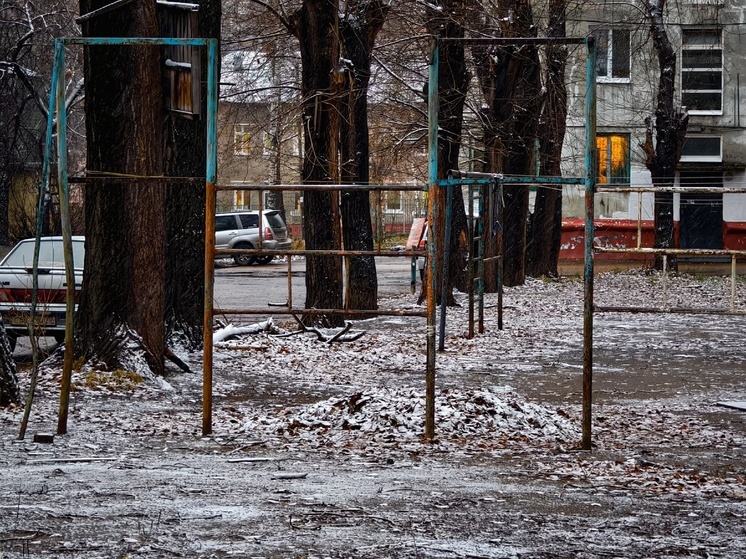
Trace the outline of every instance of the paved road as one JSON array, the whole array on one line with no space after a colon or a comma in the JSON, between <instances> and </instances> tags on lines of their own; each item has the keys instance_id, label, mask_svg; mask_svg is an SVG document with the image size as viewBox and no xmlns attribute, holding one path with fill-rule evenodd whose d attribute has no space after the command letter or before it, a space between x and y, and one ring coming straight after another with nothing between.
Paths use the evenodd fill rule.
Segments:
<instances>
[{"instance_id":1,"label":"paved road","mask_svg":"<svg viewBox=\"0 0 746 559\"><path fill-rule=\"evenodd\" d=\"M284 305L288 299L288 266L286 261L276 260L266 265L256 265L245 267L236 266L229 259L216 263L214 296L216 308L265 308L269 305ZM376 264L378 275L379 296L384 296L410 293L411 263L410 259L405 257L376 257ZM305 259L292 260L290 284L293 307L303 307L305 302Z\"/></svg>"}]
</instances>

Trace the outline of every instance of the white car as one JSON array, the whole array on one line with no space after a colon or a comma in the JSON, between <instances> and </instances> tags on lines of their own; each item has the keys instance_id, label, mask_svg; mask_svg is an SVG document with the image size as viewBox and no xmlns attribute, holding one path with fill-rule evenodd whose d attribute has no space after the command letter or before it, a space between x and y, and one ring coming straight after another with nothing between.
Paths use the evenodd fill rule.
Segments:
<instances>
[{"instance_id":1,"label":"white car","mask_svg":"<svg viewBox=\"0 0 746 559\"><path fill-rule=\"evenodd\" d=\"M226 249L260 249L259 240L260 232L258 211L247 210L234 212L217 214L215 218L215 248L219 250ZM268 250L289 250L292 246L292 240L288 235L287 228L278 210L264 210L261 230L262 238L261 248ZM266 264L273 260L273 255L255 255L241 254L233 256L235 263L240 266L247 266L255 263ZM218 255L218 259L226 257Z\"/></svg>"},{"instance_id":2,"label":"white car","mask_svg":"<svg viewBox=\"0 0 746 559\"><path fill-rule=\"evenodd\" d=\"M29 335L28 325L31 314L31 303L33 288L33 261L35 245L35 238L21 240L5 257L0 263L0 313L12 348L18 337ZM59 342L64 341L66 317L66 292L67 288L62 237L41 237L39 246L37 303L34 322L39 335L53 337ZM72 236L76 299L77 304L82 284L84 257L84 236Z\"/></svg>"}]
</instances>

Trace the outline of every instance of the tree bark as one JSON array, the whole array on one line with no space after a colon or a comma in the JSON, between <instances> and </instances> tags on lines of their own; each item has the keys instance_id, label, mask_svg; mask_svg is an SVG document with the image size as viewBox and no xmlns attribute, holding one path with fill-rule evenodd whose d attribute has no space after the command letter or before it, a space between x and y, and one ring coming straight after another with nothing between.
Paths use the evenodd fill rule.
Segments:
<instances>
[{"instance_id":1,"label":"tree bark","mask_svg":"<svg viewBox=\"0 0 746 559\"><path fill-rule=\"evenodd\" d=\"M369 168L369 146L367 93L371 74L371 57L376 36L382 27L389 8L380 0L348 2L348 9L340 23L340 34L342 41L343 59L351 61L345 73L344 89L340 103L341 124L340 129L340 141L341 179L344 184L368 184L370 179ZM370 193L363 191L341 191L342 238L346 250L373 250L374 243L370 211ZM345 302L345 309L377 309L377 280L375 260L373 256L351 257L347 260Z\"/></svg>"},{"instance_id":2,"label":"tree bark","mask_svg":"<svg viewBox=\"0 0 746 559\"><path fill-rule=\"evenodd\" d=\"M167 233L165 311L166 337L170 345L182 344L191 350L201 347L203 339L202 331L204 307L204 260L205 192L204 181L206 165L207 63L202 65L201 118L188 119L169 113L164 120L165 150L165 176L203 177L202 182L169 183L167 189L167 208L166 217ZM203 37L220 38L221 4L214 0L197 0L200 6L198 36ZM207 60L206 49L201 49L202 60Z\"/></svg>"},{"instance_id":3,"label":"tree bark","mask_svg":"<svg viewBox=\"0 0 746 559\"><path fill-rule=\"evenodd\" d=\"M438 179L446 178L450 170L458 169L466 93L470 77L467 69L463 44L455 42L440 43L438 75ZM445 271L438 266L437 286L443 285L442 274L447 273L447 305L454 305L453 288L466 291L466 264L468 247L467 232L467 220L461 188L454 188L452 199L452 221L450 243L449 269ZM444 0L438 10L430 9L427 15L427 29L432 34L439 37L464 38L465 34L463 23L466 19L466 2L462 0ZM437 223L429 225L436 233L437 262L444 262L445 250L445 234L447 193L445 188L437 188L435 204L439 209ZM425 300L427 281L423 281L419 301ZM435 297L440 303L440 291ZM432 189L427 196L433 195Z\"/></svg>"},{"instance_id":4,"label":"tree bark","mask_svg":"<svg viewBox=\"0 0 746 559\"><path fill-rule=\"evenodd\" d=\"M653 144L652 120L646 119L648 130L644 151L649 155L646 164L651 173L653 185L657 187L672 187L688 124L688 114L684 107L674 105L675 82L677 78L676 65L676 55L668 38L664 18L665 0L658 2L649 1L647 6L651 24L651 34L658 59L660 73L654 126L655 144ZM656 192L654 206L655 248L672 248L674 244L673 194ZM662 269L662 257L656 257L655 265L657 269ZM676 269L676 259L672 257L669 261L670 269Z\"/></svg>"},{"instance_id":5,"label":"tree bark","mask_svg":"<svg viewBox=\"0 0 746 559\"><path fill-rule=\"evenodd\" d=\"M9 405L20 401L20 393L17 379L15 362L13 359L13 354L2 320L0 320L0 407L5 407Z\"/></svg>"},{"instance_id":6,"label":"tree bark","mask_svg":"<svg viewBox=\"0 0 746 559\"><path fill-rule=\"evenodd\" d=\"M485 151L485 172L509 175L534 175L535 141L537 135L540 93L540 65L536 48L529 45L519 46L509 45L502 47L474 47L473 52L486 107L482 114ZM505 286L521 285L525 280L525 272L529 192L526 186L506 184L504 188L504 217L502 225L504 244L504 271L503 282ZM529 0L517 0L501 4L500 9L507 15L502 19L501 35L505 37L531 37L537 35ZM494 265L485 268L485 291L494 291L498 288ZM496 256L497 238L488 235L485 245L486 256Z\"/></svg>"},{"instance_id":7,"label":"tree bark","mask_svg":"<svg viewBox=\"0 0 746 559\"><path fill-rule=\"evenodd\" d=\"M539 127L540 149L540 174L544 176L561 177L561 156L566 128L567 108L567 92L565 82L565 70L567 58L567 48L560 44L548 44L546 51L546 66L544 83L545 91L542 97L541 123ZM535 201L534 212L530 222L527 249L527 275L534 277L546 276L558 277L558 264L561 241L562 211L562 186L538 187ZM549 23L548 36L562 38L566 36L565 23L566 0L549 0Z\"/></svg>"},{"instance_id":8,"label":"tree bark","mask_svg":"<svg viewBox=\"0 0 746 559\"><path fill-rule=\"evenodd\" d=\"M337 67L339 56L338 27L338 3L331 0L304 0L301 8L294 13L291 26L300 43L302 67L301 93L303 97L304 157L301 179L303 183L333 183L338 180L336 135L338 131L335 112L335 85L340 76ZM304 193L303 226L306 248L310 250L337 250L341 248L339 217L339 197L336 191L308 191ZM342 265L338 256L313 256L306 256L306 308L337 309L342 307ZM338 326L344 322L338 315L308 316L305 324L318 323L325 326Z\"/></svg>"},{"instance_id":9,"label":"tree bark","mask_svg":"<svg viewBox=\"0 0 746 559\"><path fill-rule=\"evenodd\" d=\"M86 357L98 359L110 367L125 367L132 350L127 344L127 338L138 340L152 373L162 374L164 366L164 292L166 257L165 186L152 180L126 183L109 181L101 174L112 173L139 176L157 176L163 173L163 151L161 81L161 59L154 47L138 46L95 47L85 48L86 127L88 143L87 166L90 179L86 186L86 242L85 273L77 328L78 348ZM154 2L139 2L87 21L83 27L84 36L94 37L119 36L153 37L159 35ZM81 0L81 13L85 14L108 3L100 0Z\"/></svg>"}]
</instances>

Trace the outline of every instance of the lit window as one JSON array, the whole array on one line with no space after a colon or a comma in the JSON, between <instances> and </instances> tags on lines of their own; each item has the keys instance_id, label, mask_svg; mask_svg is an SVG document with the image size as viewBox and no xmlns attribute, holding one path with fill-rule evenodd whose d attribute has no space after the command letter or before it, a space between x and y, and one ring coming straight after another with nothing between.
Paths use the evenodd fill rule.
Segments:
<instances>
[{"instance_id":1,"label":"lit window","mask_svg":"<svg viewBox=\"0 0 746 559\"><path fill-rule=\"evenodd\" d=\"M722 162L722 146L721 137L717 136L687 136L683 144L680 161L685 162Z\"/></svg>"},{"instance_id":2,"label":"lit window","mask_svg":"<svg viewBox=\"0 0 746 559\"><path fill-rule=\"evenodd\" d=\"M618 29L600 28L593 31L592 35L596 40L596 69L598 82L609 82L626 83L630 81L630 31L626 29Z\"/></svg>"},{"instance_id":3,"label":"lit window","mask_svg":"<svg viewBox=\"0 0 746 559\"><path fill-rule=\"evenodd\" d=\"M682 47L681 76L682 103L691 114L722 114L722 106L723 54L719 30L683 30Z\"/></svg>"},{"instance_id":4,"label":"lit window","mask_svg":"<svg viewBox=\"0 0 746 559\"><path fill-rule=\"evenodd\" d=\"M597 141L598 166L597 179L597 184L630 184L630 163L629 136L625 135L597 135Z\"/></svg>"},{"instance_id":5,"label":"lit window","mask_svg":"<svg viewBox=\"0 0 746 559\"><path fill-rule=\"evenodd\" d=\"M250 151L250 145L251 135L249 131L249 124L236 124L234 127L234 151L235 155L249 155Z\"/></svg>"}]
</instances>

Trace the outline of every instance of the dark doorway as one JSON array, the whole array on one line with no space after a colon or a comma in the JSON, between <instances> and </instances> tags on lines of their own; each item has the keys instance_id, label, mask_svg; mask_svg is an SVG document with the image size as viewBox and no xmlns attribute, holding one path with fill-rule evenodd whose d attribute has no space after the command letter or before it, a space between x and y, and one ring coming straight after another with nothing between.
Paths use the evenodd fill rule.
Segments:
<instances>
[{"instance_id":1,"label":"dark doorway","mask_svg":"<svg viewBox=\"0 0 746 559\"><path fill-rule=\"evenodd\" d=\"M723 236L722 232L723 220L723 198L722 193L693 193L689 194L681 192L679 208L680 212L679 230L680 238L680 248L717 249L723 249ZM681 186L702 187L722 187L722 174L706 176L682 173L680 177Z\"/></svg>"}]
</instances>

